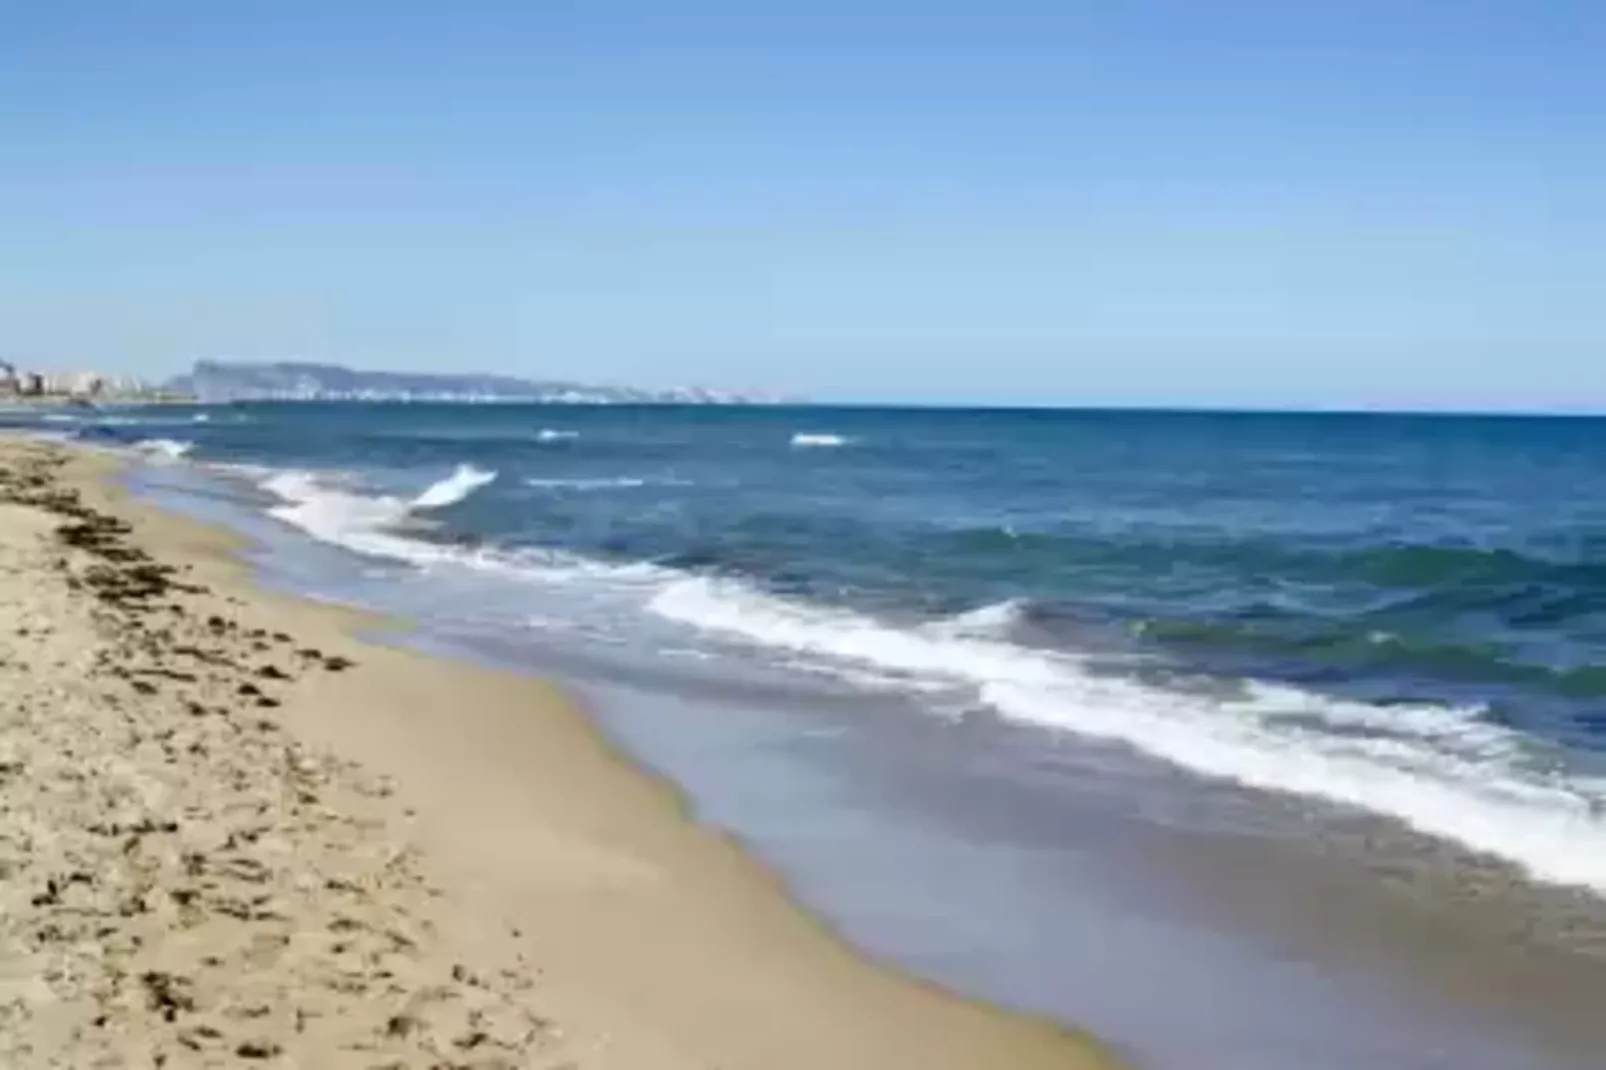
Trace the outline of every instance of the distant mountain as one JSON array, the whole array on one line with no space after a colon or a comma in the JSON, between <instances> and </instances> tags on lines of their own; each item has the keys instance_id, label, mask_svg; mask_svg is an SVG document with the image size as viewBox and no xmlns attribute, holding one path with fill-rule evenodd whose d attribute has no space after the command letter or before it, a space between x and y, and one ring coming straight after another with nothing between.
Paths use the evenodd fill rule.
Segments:
<instances>
[{"instance_id":1,"label":"distant mountain","mask_svg":"<svg viewBox=\"0 0 1606 1070\"><path fill-rule=\"evenodd\" d=\"M498 375L358 371L336 365L294 362L253 363L198 360L190 373L170 379L166 389L209 403L255 400L308 400L441 401L477 403L523 401L589 404L649 403L747 404L777 401L781 399L737 392L690 388L662 391L590 385L561 381L534 381Z\"/></svg>"}]
</instances>

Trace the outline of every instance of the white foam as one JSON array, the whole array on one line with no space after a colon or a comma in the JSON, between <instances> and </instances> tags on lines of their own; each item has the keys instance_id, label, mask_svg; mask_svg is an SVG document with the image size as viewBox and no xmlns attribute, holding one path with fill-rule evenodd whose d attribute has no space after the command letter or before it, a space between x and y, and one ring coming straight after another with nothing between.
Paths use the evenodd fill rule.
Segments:
<instances>
[{"instance_id":1,"label":"white foam","mask_svg":"<svg viewBox=\"0 0 1606 1070\"><path fill-rule=\"evenodd\" d=\"M457 503L465 499L477 489L493 481L498 474L494 471L480 470L471 465L464 464L458 466L450 476L432 485L411 501L411 509L439 509Z\"/></svg>"},{"instance_id":2,"label":"white foam","mask_svg":"<svg viewBox=\"0 0 1606 1070\"><path fill-rule=\"evenodd\" d=\"M634 489L646 487L687 487L695 485L693 481L669 477L602 477L548 478L534 477L523 480L526 486L536 489L591 491L613 489Z\"/></svg>"},{"instance_id":3,"label":"white foam","mask_svg":"<svg viewBox=\"0 0 1606 1070\"><path fill-rule=\"evenodd\" d=\"M649 605L660 616L766 648L784 650L853 672L873 671L966 690L1004 717L1116 742L1191 771L1265 790L1309 796L1397 818L1413 828L1513 862L1538 879L1606 892L1606 782L1560 772L1535 740L1490 722L1482 709L1421 705L1382 707L1253 682L1226 694L1163 689L1125 677L1091 673L1072 655L1027 649L995 639L895 627L864 616L787 602L728 581L686 577L663 587Z\"/></svg>"},{"instance_id":4,"label":"white foam","mask_svg":"<svg viewBox=\"0 0 1606 1070\"><path fill-rule=\"evenodd\" d=\"M259 485L282 500L281 504L269 509L270 514L320 539L362 553L425 564L465 552L405 536L399 530L416 511L436 510L464 500L478 488L492 481L497 474L461 464L451 475L431 485L411 500L385 495L363 495L331 485L330 479L301 471L278 471L265 478Z\"/></svg>"},{"instance_id":5,"label":"white foam","mask_svg":"<svg viewBox=\"0 0 1606 1070\"><path fill-rule=\"evenodd\" d=\"M270 514L305 531L317 538L363 552L384 553L395 539L385 530L400 523L407 516L408 502L393 497L357 495L334 487L308 472L286 471L272 474L261 483L262 488L279 497L283 503L270 509Z\"/></svg>"},{"instance_id":6,"label":"white foam","mask_svg":"<svg viewBox=\"0 0 1606 1070\"><path fill-rule=\"evenodd\" d=\"M578 478L569 479L553 478L531 478L524 481L526 486L539 489L589 490L638 488L649 485L651 481L641 478L619 477L617 478Z\"/></svg>"},{"instance_id":7,"label":"white foam","mask_svg":"<svg viewBox=\"0 0 1606 1070\"><path fill-rule=\"evenodd\" d=\"M284 470L262 465L232 462L214 462L205 466L214 471L248 479L260 487L270 478L283 472Z\"/></svg>"},{"instance_id":8,"label":"white foam","mask_svg":"<svg viewBox=\"0 0 1606 1070\"><path fill-rule=\"evenodd\" d=\"M1568 773L1538 740L1495 724L1482 709L1423 704L1381 707L1253 681L1232 689L1184 690L1091 671L1087 661L1069 653L1025 648L1006 640L1022 606L1000 602L928 626L900 627L866 616L772 597L733 581L696 577L644 563L619 566L554 552L447 546L408 537L405 527L412 512L458 501L489 481L488 474L465 467L411 499L358 494L307 473L278 472L261 483L281 500L272 513L325 542L427 568L464 568L534 584L608 584L661 618L788 657L789 661L865 686L903 687L965 703L982 702L1005 718L1118 743L1190 771L1259 789L1315 798L1396 818L1417 830L1508 860L1540 880L1606 892L1606 780Z\"/></svg>"},{"instance_id":9,"label":"white foam","mask_svg":"<svg viewBox=\"0 0 1606 1070\"><path fill-rule=\"evenodd\" d=\"M582 582L658 586L668 572L647 562L615 565L554 551L447 545L416 538L407 530L418 523L414 516L464 499L496 475L465 465L410 500L388 495L364 495L337 485L332 477L301 471L262 471L257 485L281 500L267 512L317 539L365 555L411 564L423 568L460 568L543 585ZM231 470L243 474L254 474L247 466L233 466Z\"/></svg>"},{"instance_id":10,"label":"white foam","mask_svg":"<svg viewBox=\"0 0 1606 1070\"><path fill-rule=\"evenodd\" d=\"M170 413L154 412L142 415L128 413L110 412L89 408L73 412L49 412L42 415L40 420L53 423L79 423L105 427L175 427L210 422L211 416L205 413L187 415Z\"/></svg>"},{"instance_id":11,"label":"white foam","mask_svg":"<svg viewBox=\"0 0 1606 1070\"><path fill-rule=\"evenodd\" d=\"M579 432L571 430L544 428L537 435L538 441L547 442L570 440L579 438Z\"/></svg>"},{"instance_id":12,"label":"white foam","mask_svg":"<svg viewBox=\"0 0 1606 1070\"><path fill-rule=\"evenodd\" d=\"M798 432L792 435L790 443L793 448L828 448L845 446L850 440L843 436L831 433Z\"/></svg>"},{"instance_id":13,"label":"white foam","mask_svg":"<svg viewBox=\"0 0 1606 1070\"><path fill-rule=\"evenodd\" d=\"M194 442L164 438L155 438L137 442L132 448L136 451L148 456L176 460L182 458L194 448Z\"/></svg>"},{"instance_id":14,"label":"white foam","mask_svg":"<svg viewBox=\"0 0 1606 1070\"><path fill-rule=\"evenodd\" d=\"M933 623L925 629L932 634L943 636L993 638L1006 638L1008 634L1023 618L1027 604L1024 599L1012 598L979 607Z\"/></svg>"}]
</instances>

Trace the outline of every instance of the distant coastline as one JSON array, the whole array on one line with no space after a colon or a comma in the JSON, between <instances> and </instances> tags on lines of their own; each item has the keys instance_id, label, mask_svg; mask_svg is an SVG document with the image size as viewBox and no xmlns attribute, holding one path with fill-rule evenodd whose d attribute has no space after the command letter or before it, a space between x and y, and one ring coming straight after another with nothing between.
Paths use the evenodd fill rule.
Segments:
<instances>
[{"instance_id":1,"label":"distant coastline","mask_svg":"<svg viewBox=\"0 0 1606 1070\"><path fill-rule=\"evenodd\" d=\"M0 360L0 408L27 406L85 403L100 400L119 402L169 401L182 399L171 396L161 387L152 385L138 378L109 376L93 371L62 372L37 370L19 366L8 361Z\"/></svg>"},{"instance_id":2,"label":"distant coastline","mask_svg":"<svg viewBox=\"0 0 1606 1070\"><path fill-rule=\"evenodd\" d=\"M163 389L171 395L191 398L204 404L240 401L362 401L487 404L492 403L625 404L636 403L738 405L782 403L796 399L761 392L691 387L660 390L588 384L566 381L544 381L477 373L460 374L354 370L339 365L296 362L253 363L249 362L198 361L190 372L168 381Z\"/></svg>"}]
</instances>

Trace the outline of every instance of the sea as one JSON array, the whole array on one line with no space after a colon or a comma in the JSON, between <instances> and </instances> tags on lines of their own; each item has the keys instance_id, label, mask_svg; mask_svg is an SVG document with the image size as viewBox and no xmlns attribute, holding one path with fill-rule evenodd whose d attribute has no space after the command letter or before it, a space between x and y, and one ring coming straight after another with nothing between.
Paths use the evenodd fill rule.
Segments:
<instances>
[{"instance_id":1,"label":"sea","mask_svg":"<svg viewBox=\"0 0 1606 1070\"><path fill-rule=\"evenodd\" d=\"M976 997L1092 1030L1136 1066L1175 1070L1606 1067L1606 632L1606 422L1584 418L1042 410L266 403L6 413L0 424L123 452L133 490L169 508L246 533L263 581L320 599L384 610L416 624L398 643L563 680L624 750L680 786L701 819L738 837L785 879L795 896L869 954Z\"/></svg>"}]
</instances>

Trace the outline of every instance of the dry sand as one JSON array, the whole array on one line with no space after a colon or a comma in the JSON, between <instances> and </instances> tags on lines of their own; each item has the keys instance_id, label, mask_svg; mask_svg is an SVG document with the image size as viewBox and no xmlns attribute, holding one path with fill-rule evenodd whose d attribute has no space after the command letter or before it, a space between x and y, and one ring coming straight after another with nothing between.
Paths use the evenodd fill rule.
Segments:
<instances>
[{"instance_id":1,"label":"dry sand","mask_svg":"<svg viewBox=\"0 0 1606 1070\"><path fill-rule=\"evenodd\" d=\"M1112 1066L1090 1043L1050 1025L979 1006L865 961L792 903L775 880L724 839L696 825L672 791L624 762L555 690L538 682L439 661L351 637L381 623L258 591L247 580L228 536L128 501L105 481L112 461L55 445L0 441L0 1064L8 1068L125 1066L827 1068L1074 1068Z\"/></svg>"}]
</instances>

